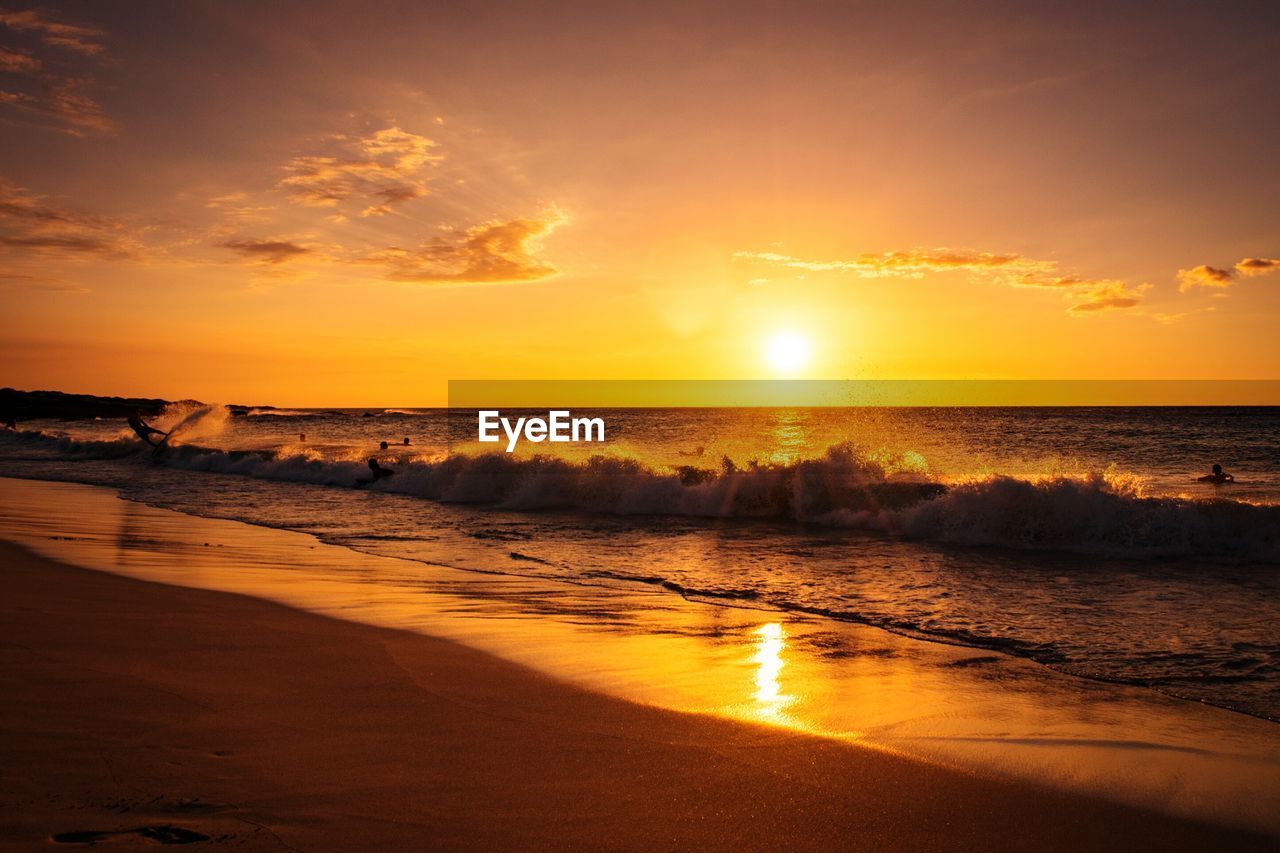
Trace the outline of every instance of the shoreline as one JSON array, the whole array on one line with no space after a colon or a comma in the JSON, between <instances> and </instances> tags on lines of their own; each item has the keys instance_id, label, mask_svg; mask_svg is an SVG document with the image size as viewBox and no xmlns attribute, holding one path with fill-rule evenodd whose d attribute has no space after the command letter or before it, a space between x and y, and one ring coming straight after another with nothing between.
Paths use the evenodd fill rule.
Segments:
<instances>
[{"instance_id":1,"label":"shoreline","mask_svg":"<svg viewBox=\"0 0 1280 853\"><path fill-rule=\"evenodd\" d=\"M1077 848L1266 849L1268 838L1032 785L983 777L779 728L644 707L580 689L451 641L342 621L245 596L171 586L63 565L7 543L0 546L0 571L4 571L4 690L5 844L16 848L69 832L123 832L166 825L261 849L420 846L591 847L604 837L620 847L729 849L787 845L791 849L929 847L945 836L953 849Z\"/></svg>"},{"instance_id":2,"label":"shoreline","mask_svg":"<svg viewBox=\"0 0 1280 853\"><path fill-rule=\"evenodd\" d=\"M1063 677L1123 688L1137 688L1169 699L1213 708L1264 722L1280 725L1280 715L1252 709L1213 698L1202 698L1188 692L1138 678L1128 678L1074 669L1033 651L1000 644L981 637L975 638L907 626L885 623L851 613L798 604L781 605L681 586L659 578L625 578L628 583L648 585L669 592L694 605L740 608L765 615L776 614L805 618L810 617L882 631L913 641L1025 660ZM43 478L21 473L3 473L0 479L46 484L65 484L109 491L118 499L150 508L179 513L194 518L237 523L273 531L311 536L328 546L334 545L325 538L301 529L227 517L220 514L200 514L187 509L172 509L136 496L125 496L117 486L91 483L75 479ZM931 543L934 547L979 552L983 547L943 542ZM489 573L494 570L447 566L427 560L421 561L424 566L456 569L463 572ZM717 524L739 524L748 530L754 526L749 519L716 519ZM588 583L570 578L559 578L558 583ZM517 572L498 570L513 577L530 577ZM511 559L526 560L531 558L511 552ZM1051 552L1047 556L1059 558L1070 552ZM1195 559L1185 556L1169 558L1173 562ZM859 531L851 531L852 535L875 536ZM1033 552L1030 556L1042 558L1046 554ZM1086 559L1094 555L1072 554ZM815 532L825 532L825 528L815 527ZM482 512L490 507L480 506Z\"/></svg>"},{"instance_id":3,"label":"shoreline","mask_svg":"<svg viewBox=\"0 0 1280 853\"><path fill-rule=\"evenodd\" d=\"M932 764L1210 823L1280 836L1280 752L1271 723L1146 690L1073 678L1028 660L914 639L865 625L716 606L646 590L585 587L505 574L485 574L324 544L310 534L177 512L123 499L111 488L45 481L0 478L0 536L59 562L172 585L245 595L349 622L452 640L597 694L647 706L787 729Z\"/></svg>"}]
</instances>

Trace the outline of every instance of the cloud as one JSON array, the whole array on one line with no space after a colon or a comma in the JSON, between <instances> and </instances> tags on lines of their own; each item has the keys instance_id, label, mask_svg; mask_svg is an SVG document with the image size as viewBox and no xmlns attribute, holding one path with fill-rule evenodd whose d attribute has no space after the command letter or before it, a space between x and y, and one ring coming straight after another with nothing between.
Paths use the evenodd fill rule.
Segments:
<instances>
[{"instance_id":1,"label":"cloud","mask_svg":"<svg viewBox=\"0 0 1280 853\"><path fill-rule=\"evenodd\" d=\"M224 241L218 245L230 249L251 260L269 264L280 264L310 253L310 249L293 242L284 240L263 240L240 239Z\"/></svg>"},{"instance_id":2,"label":"cloud","mask_svg":"<svg viewBox=\"0 0 1280 853\"><path fill-rule=\"evenodd\" d=\"M1187 292L1197 287L1216 288L1227 288L1233 284L1238 276L1253 277L1264 275L1280 269L1280 259L1255 257L1242 259L1231 268L1219 268L1204 264L1188 269L1179 270L1177 276L1180 282L1179 292Z\"/></svg>"},{"instance_id":3,"label":"cloud","mask_svg":"<svg viewBox=\"0 0 1280 853\"><path fill-rule=\"evenodd\" d=\"M329 136L330 150L293 158L284 165L285 176L275 184L276 200L285 191L290 201L312 209L327 222L302 240L257 234L299 232L284 219L297 219L300 211L286 211L253 192L224 192L203 202L220 219L203 237L206 244L234 252L251 266L256 279L295 279L314 274L323 263L376 268L378 275L389 280L442 284L490 283L531 281L557 275L556 267L536 256L538 243L565 219L555 208L537 216L490 221L464 229L441 224L439 238L420 244L384 237L349 242L349 224L355 216L377 217L428 193L428 180L442 157L434 140L393 126L363 136L341 135ZM402 216L393 225L399 233L413 221ZM362 226L357 233L381 230Z\"/></svg>"},{"instance_id":4,"label":"cloud","mask_svg":"<svg viewBox=\"0 0 1280 853\"><path fill-rule=\"evenodd\" d=\"M41 67L41 63L27 52L7 49L0 47L0 72L27 73L39 71Z\"/></svg>"},{"instance_id":5,"label":"cloud","mask_svg":"<svg viewBox=\"0 0 1280 853\"><path fill-rule=\"evenodd\" d=\"M1203 313L1210 313L1216 311L1216 306L1207 306L1176 313L1156 313L1154 316L1157 322L1163 325L1172 325L1192 316Z\"/></svg>"},{"instance_id":6,"label":"cloud","mask_svg":"<svg viewBox=\"0 0 1280 853\"><path fill-rule=\"evenodd\" d=\"M40 197L9 181L0 178L0 218L30 223L69 223L75 221L75 217L68 213L51 207L42 202Z\"/></svg>"},{"instance_id":7,"label":"cloud","mask_svg":"<svg viewBox=\"0 0 1280 853\"><path fill-rule=\"evenodd\" d=\"M387 279L427 283L503 283L531 281L551 277L558 273L557 268L533 255L539 241L565 221L563 215L556 210L537 218L521 218L487 223L469 228L456 239L439 238L414 251L392 247L364 258L363 262L383 265L387 270Z\"/></svg>"},{"instance_id":8,"label":"cloud","mask_svg":"<svg viewBox=\"0 0 1280 853\"><path fill-rule=\"evenodd\" d=\"M80 294L91 292L89 288L41 276L0 271L0 288L12 290L35 290L47 292Z\"/></svg>"},{"instance_id":9,"label":"cloud","mask_svg":"<svg viewBox=\"0 0 1280 853\"><path fill-rule=\"evenodd\" d=\"M52 206L40 196L5 179L0 179L0 247L49 256L70 257L93 255L112 257L129 257L141 254L141 246L129 236L128 230L119 222Z\"/></svg>"},{"instance_id":10,"label":"cloud","mask_svg":"<svg viewBox=\"0 0 1280 853\"><path fill-rule=\"evenodd\" d=\"M1180 283L1179 292L1186 292L1198 287L1221 288L1229 287L1233 282L1234 270L1218 268L1205 264L1188 269L1180 269L1176 275Z\"/></svg>"},{"instance_id":11,"label":"cloud","mask_svg":"<svg viewBox=\"0 0 1280 853\"><path fill-rule=\"evenodd\" d=\"M104 33L97 29L54 21L33 10L22 12L0 12L1 32L29 41L27 45L0 46L0 105L43 120L36 123L73 135L82 136L91 133L110 133L117 128L93 95L95 65L102 59Z\"/></svg>"},{"instance_id":12,"label":"cloud","mask_svg":"<svg viewBox=\"0 0 1280 853\"><path fill-rule=\"evenodd\" d=\"M211 198L205 204L206 208L217 211L228 222L240 227L269 223L276 209L274 206L255 203L246 192L237 192Z\"/></svg>"},{"instance_id":13,"label":"cloud","mask_svg":"<svg viewBox=\"0 0 1280 853\"><path fill-rule=\"evenodd\" d=\"M86 90L91 83L87 78L63 78L50 81L39 93L5 90L0 90L0 103L30 113L49 118L67 125L63 130L71 135L80 136L86 131L109 132L116 130L116 123L105 114L103 109Z\"/></svg>"},{"instance_id":14,"label":"cloud","mask_svg":"<svg viewBox=\"0 0 1280 853\"><path fill-rule=\"evenodd\" d=\"M1235 272L1248 277L1263 275L1280 270L1280 259L1270 258L1245 258L1234 265Z\"/></svg>"},{"instance_id":15,"label":"cloud","mask_svg":"<svg viewBox=\"0 0 1280 853\"><path fill-rule=\"evenodd\" d=\"M341 150L339 154L316 156L312 155L295 157L283 167L287 175L279 184L295 202L309 206L334 207L352 201L362 205L360 216L384 215L399 205L427 194L426 171L443 157L433 152L435 141L391 126L356 140L335 136Z\"/></svg>"},{"instance_id":16,"label":"cloud","mask_svg":"<svg viewBox=\"0 0 1280 853\"><path fill-rule=\"evenodd\" d=\"M1135 307L1139 304L1144 293L1152 287L1148 284L1132 288L1122 281L1107 279L1093 279L1061 274L1055 261L1030 258L1020 254L934 248L915 248L878 254L865 253L848 260L813 261L772 252L737 252L733 258L811 272L833 272L853 274L865 278L902 278L917 279L931 273L962 272L996 283L1014 287L1059 289L1070 298L1081 300L1067 310L1076 315Z\"/></svg>"},{"instance_id":17,"label":"cloud","mask_svg":"<svg viewBox=\"0 0 1280 853\"><path fill-rule=\"evenodd\" d=\"M17 236L3 235L0 239L0 245L30 249L44 249L78 253L103 254L113 251L113 245L107 240L92 236L62 235L21 235Z\"/></svg>"},{"instance_id":18,"label":"cloud","mask_svg":"<svg viewBox=\"0 0 1280 853\"><path fill-rule=\"evenodd\" d=\"M952 271L986 272L995 271L1013 274L1030 275L1050 273L1057 267L1054 262L1039 261L1016 254L1004 254L946 249L917 249L879 254L863 254L849 260L823 261L806 260L771 252L736 252L734 258L764 262L793 269L817 272L840 272L853 273L863 277L903 277L918 278L926 273Z\"/></svg>"},{"instance_id":19,"label":"cloud","mask_svg":"<svg viewBox=\"0 0 1280 853\"><path fill-rule=\"evenodd\" d=\"M1121 281L1109 281L1098 283L1086 289L1083 293L1084 301L1073 305L1068 309L1069 313L1077 315L1132 308L1140 304L1143 294L1152 288L1152 284L1144 284L1132 287Z\"/></svg>"},{"instance_id":20,"label":"cloud","mask_svg":"<svg viewBox=\"0 0 1280 853\"><path fill-rule=\"evenodd\" d=\"M89 56L95 56L103 52L102 40L106 34L102 31L94 28L69 24L50 20L37 10L28 10L19 12L0 11L0 23L13 30L34 33L44 44L71 50Z\"/></svg>"},{"instance_id":21,"label":"cloud","mask_svg":"<svg viewBox=\"0 0 1280 853\"><path fill-rule=\"evenodd\" d=\"M1130 286L1127 282L1113 279L1093 279L1061 274L1055 261L1040 260L1013 253L997 253L966 250L916 248L879 254L862 254L848 260L814 261L773 252L737 252L733 258L810 272L829 272L848 273L867 278L919 278L926 274L960 271L997 283L1015 287L1059 289L1074 301L1067 312L1078 316L1137 307L1153 285ZM1261 276L1280 269L1280 258L1244 258L1230 269L1203 265L1178 271L1181 293L1198 287L1223 288L1230 287L1238 276ZM1189 313L1155 315L1161 323L1174 323Z\"/></svg>"}]
</instances>

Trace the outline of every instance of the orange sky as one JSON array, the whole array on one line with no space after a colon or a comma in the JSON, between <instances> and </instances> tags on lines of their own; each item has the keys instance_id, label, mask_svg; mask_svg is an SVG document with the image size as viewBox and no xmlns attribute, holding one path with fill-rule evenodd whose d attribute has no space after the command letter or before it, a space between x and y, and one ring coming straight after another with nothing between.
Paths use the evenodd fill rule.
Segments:
<instances>
[{"instance_id":1,"label":"orange sky","mask_svg":"<svg viewBox=\"0 0 1280 853\"><path fill-rule=\"evenodd\" d=\"M284 405L426 405L444 402L447 379L586 378L754 378L774 376L766 343L783 330L808 342L811 358L793 374L816 378L1280 378L1280 159L1280 112L1269 106L1280 86L1274 4L1171 4L1157 17L1085 4L735 4L731 12L688 1L623 14L600 4L236 3L133 3L0 6L0 279L3 385Z\"/></svg>"}]
</instances>

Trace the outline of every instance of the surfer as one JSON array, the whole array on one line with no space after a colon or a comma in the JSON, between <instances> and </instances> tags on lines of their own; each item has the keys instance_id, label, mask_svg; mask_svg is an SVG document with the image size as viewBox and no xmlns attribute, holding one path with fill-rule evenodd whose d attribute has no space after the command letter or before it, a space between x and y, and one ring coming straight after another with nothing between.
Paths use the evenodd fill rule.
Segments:
<instances>
[{"instance_id":1,"label":"surfer","mask_svg":"<svg viewBox=\"0 0 1280 853\"><path fill-rule=\"evenodd\" d=\"M372 473L374 482L384 478L392 476L395 472L393 469L387 468L380 465L376 458L369 458L368 465Z\"/></svg>"},{"instance_id":2,"label":"surfer","mask_svg":"<svg viewBox=\"0 0 1280 853\"><path fill-rule=\"evenodd\" d=\"M390 447L387 441L384 440L380 442L380 449L385 451Z\"/></svg>"},{"instance_id":3,"label":"surfer","mask_svg":"<svg viewBox=\"0 0 1280 853\"><path fill-rule=\"evenodd\" d=\"M1212 473L1199 477L1197 481L1218 484L1235 483L1234 475L1224 472L1220 464L1214 464L1212 467Z\"/></svg>"},{"instance_id":4,"label":"surfer","mask_svg":"<svg viewBox=\"0 0 1280 853\"><path fill-rule=\"evenodd\" d=\"M408 446L410 443L410 439L407 435L403 439L403 445Z\"/></svg>"},{"instance_id":5,"label":"surfer","mask_svg":"<svg viewBox=\"0 0 1280 853\"><path fill-rule=\"evenodd\" d=\"M146 423L138 413L133 413L127 419L128 424L139 437L143 441L153 448L158 448L159 444L150 437L155 435L167 438L169 434Z\"/></svg>"}]
</instances>

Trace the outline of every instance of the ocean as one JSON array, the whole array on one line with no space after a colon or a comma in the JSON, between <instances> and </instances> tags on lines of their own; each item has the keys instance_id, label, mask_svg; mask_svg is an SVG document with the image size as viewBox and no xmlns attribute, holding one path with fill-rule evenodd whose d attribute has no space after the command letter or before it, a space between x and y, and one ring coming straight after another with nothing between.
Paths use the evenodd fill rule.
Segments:
<instances>
[{"instance_id":1,"label":"ocean","mask_svg":"<svg viewBox=\"0 0 1280 853\"><path fill-rule=\"evenodd\" d=\"M174 432L170 449L155 456L119 420L23 422L20 432L0 435L0 476L110 486L126 499L186 513L308 533L344 548L484 574L575 585L570 619L626 620L626 614L594 612L591 591L631 588L729 607L800 614L868 624L912 637L1016 655L1081 678L1134 685L1280 721L1280 408L807 408L574 410L607 421L604 444L560 445L522 443L514 455L475 442L475 412L418 409L230 409L174 404L155 423ZM1236 476L1236 483L1219 487L1196 480L1217 462ZM397 473L368 484L370 456Z\"/></svg>"}]
</instances>

